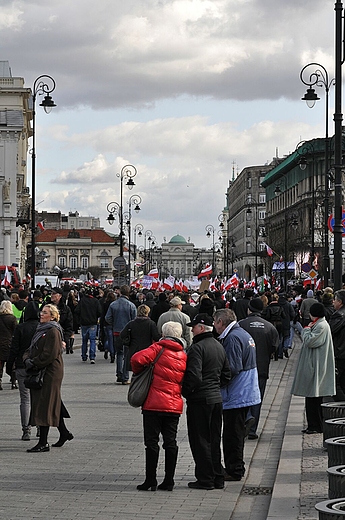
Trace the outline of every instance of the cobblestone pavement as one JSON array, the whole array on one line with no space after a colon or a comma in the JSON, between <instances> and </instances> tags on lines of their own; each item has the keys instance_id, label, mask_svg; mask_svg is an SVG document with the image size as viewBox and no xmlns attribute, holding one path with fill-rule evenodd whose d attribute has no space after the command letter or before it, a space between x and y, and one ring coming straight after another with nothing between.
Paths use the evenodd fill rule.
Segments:
<instances>
[{"instance_id":1,"label":"cobblestone pavement","mask_svg":"<svg viewBox=\"0 0 345 520\"><path fill-rule=\"evenodd\" d=\"M290 389L300 341L289 359L272 362L271 375L262 409L259 441L246 441L245 452L247 471L244 482L227 483L225 489L206 492L188 489L187 482L194 479L194 466L188 443L185 415L181 417L178 437L179 453L174 492L137 492L136 485L144 480L144 450L140 411L129 406L126 401L127 387L115 384L114 365L104 360L102 354L98 353L95 365L81 362L80 351L77 347L73 355L65 355L65 375L62 392L64 401L72 416L67 425L76 437L62 448L52 448L49 453L29 454L25 450L35 444L36 438L29 442L20 441L19 392L11 389L5 375L4 390L0 394L1 417L0 520L95 520L124 519L184 520L188 519L209 520L257 520L287 518L303 520L316 518L314 506L317 501L327 498L327 461L321 445L321 436L310 436L302 441L304 399L291 398ZM55 442L58 437L57 429L51 428L49 443ZM163 455L158 468L159 480L164 475ZM78 336L76 345L81 342Z\"/></svg>"}]
</instances>

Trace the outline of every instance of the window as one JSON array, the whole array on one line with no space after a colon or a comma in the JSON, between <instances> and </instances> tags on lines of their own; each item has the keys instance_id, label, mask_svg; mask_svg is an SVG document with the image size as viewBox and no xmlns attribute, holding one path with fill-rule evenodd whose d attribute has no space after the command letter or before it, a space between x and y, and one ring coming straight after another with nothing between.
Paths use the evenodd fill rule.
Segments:
<instances>
[{"instance_id":1,"label":"window","mask_svg":"<svg viewBox=\"0 0 345 520\"><path fill-rule=\"evenodd\" d=\"M58 259L58 263L60 268L66 268L66 257L62 256L61 255Z\"/></svg>"},{"instance_id":2,"label":"window","mask_svg":"<svg viewBox=\"0 0 345 520\"><path fill-rule=\"evenodd\" d=\"M259 210L259 219L264 220L266 216L266 211L264 210Z\"/></svg>"},{"instance_id":3,"label":"window","mask_svg":"<svg viewBox=\"0 0 345 520\"><path fill-rule=\"evenodd\" d=\"M251 227L249 226L247 226L246 231L246 236L249 237L251 236Z\"/></svg>"},{"instance_id":4,"label":"window","mask_svg":"<svg viewBox=\"0 0 345 520\"><path fill-rule=\"evenodd\" d=\"M252 179L250 173L248 175L247 181L247 185L248 189L251 189L252 187Z\"/></svg>"},{"instance_id":5,"label":"window","mask_svg":"<svg viewBox=\"0 0 345 520\"><path fill-rule=\"evenodd\" d=\"M77 257L70 257L70 268L74 270L77 269Z\"/></svg>"},{"instance_id":6,"label":"window","mask_svg":"<svg viewBox=\"0 0 345 520\"><path fill-rule=\"evenodd\" d=\"M266 194L264 193L260 193L259 196L259 203L266 203Z\"/></svg>"},{"instance_id":7,"label":"window","mask_svg":"<svg viewBox=\"0 0 345 520\"><path fill-rule=\"evenodd\" d=\"M250 242L246 242L246 253L250 253L251 251L251 244Z\"/></svg>"},{"instance_id":8,"label":"window","mask_svg":"<svg viewBox=\"0 0 345 520\"><path fill-rule=\"evenodd\" d=\"M100 261L100 267L105 269L109 268L109 265L108 258L101 258Z\"/></svg>"},{"instance_id":9,"label":"window","mask_svg":"<svg viewBox=\"0 0 345 520\"><path fill-rule=\"evenodd\" d=\"M82 257L81 260L81 268L83 269L87 269L88 267L88 257Z\"/></svg>"}]
</instances>

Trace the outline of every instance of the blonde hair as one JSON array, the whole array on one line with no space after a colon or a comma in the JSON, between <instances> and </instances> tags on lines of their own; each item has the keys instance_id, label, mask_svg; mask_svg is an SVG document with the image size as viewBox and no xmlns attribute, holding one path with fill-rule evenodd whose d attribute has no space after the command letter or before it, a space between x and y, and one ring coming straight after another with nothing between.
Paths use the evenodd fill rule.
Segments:
<instances>
[{"instance_id":1,"label":"blonde hair","mask_svg":"<svg viewBox=\"0 0 345 520\"><path fill-rule=\"evenodd\" d=\"M149 314L151 309L147 305L143 304L139 306L137 310L137 315L141 317L147 317Z\"/></svg>"},{"instance_id":2,"label":"blonde hair","mask_svg":"<svg viewBox=\"0 0 345 520\"><path fill-rule=\"evenodd\" d=\"M0 307L0 314L12 314L13 316L13 311L12 304L9 300L5 300L1 302Z\"/></svg>"},{"instance_id":3,"label":"blonde hair","mask_svg":"<svg viewBox=\"0 0 345 520\"><path fill-rule=\"evenodd\" d=\"M48 308L49 308L50 313L53 319L53 321L59 322L60 318L60 315L58 309L55 305L51 304L45 304L43 308L47 307Z\"/></svg>"}]
</instances>

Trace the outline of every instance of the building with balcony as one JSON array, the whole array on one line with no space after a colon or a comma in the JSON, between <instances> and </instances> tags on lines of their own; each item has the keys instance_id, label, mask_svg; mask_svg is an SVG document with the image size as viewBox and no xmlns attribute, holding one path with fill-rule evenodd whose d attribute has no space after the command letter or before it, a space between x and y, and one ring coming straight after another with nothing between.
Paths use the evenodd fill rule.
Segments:
<instances>
[{"instance_id":1,"label":"building with balcony","mask_svg":"<svg viewBox=\"0 0 345 520\"><path fill-rule=\"evenodd\" d=\"M227 221L226 230L227 234L226 249L225 253L227 270L230 276L236 271L240 278L249 281L261 276L268 271L266 248L266 193L261 184L267 174L280 160L276 158L268 165L246 167L234 178L230 181L226 194L226 209Z\"/></svg>"},{"instance_id":2,"label":"building with balcony","mask_svg":"<svg viewBox=\"0 0 345 520\"><path fill-rule=\"evenodd\" d=\"M161 279L171 275L178 279L189 279L198 274L204 268L207 263L213 264L215 274L221 275L222 263L222 253L217 251L213 252L213 249L200 248L196 248L194 244L188 238L188 242L182 235L177 234L171 238L169 242L163 242L160 247L154 247L142 252L148 263L150 268L158 268Z\"/></svg>"},{"instance_id":3,"label":"building with balcony","mask_svg":"<svg viewBox=\"0 0 345 520\"><path fill-rule=\"evenodd\" d=\"M119 254L119 246L115 244L114 237L101 229L94 230L88 229L61 229L57 230L47 229L36 237L37 250L36 257L38 273L45 274L53 271L56 266L63 271L76 277L89 272L97 279L113 278L113 261Z\"/></svg>"},{"instance_id":4,"label":"building with balcony","mask_svg":"<svg viewBox=\"0 0 345 520\"><path fill-rule=\"evenodd\" d=\"M8 61L0 61L0 198L0 233L2 237L0 244L0 265L7 265L16 264L22 276L25 276L26 252L26 237L30 220L29 190L27 186L27 174L26 161L28 150L28 140L31 135L30 121L32 117L30 106L30 89L24 88L24 79L19 77L13 77Z\"/></svg>"}]
</instances>

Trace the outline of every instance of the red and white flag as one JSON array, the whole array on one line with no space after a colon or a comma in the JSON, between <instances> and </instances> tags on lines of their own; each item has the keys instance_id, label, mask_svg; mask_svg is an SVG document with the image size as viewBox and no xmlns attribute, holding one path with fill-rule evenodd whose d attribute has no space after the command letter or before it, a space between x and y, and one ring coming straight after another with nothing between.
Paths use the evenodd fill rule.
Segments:
<instances>
[{"instance_id":1,"label":"red and white flag","mask_svg":"<svg viewBox=\"0 0 345 520\"><path fill-rule=\"evenodd\" d=\"M174 277L170 275L167 279L166 277L163 283L163 288L166 290L172 290L174 286L175 279Z\"/></svg>"},{"instance_id":2,"label":"red and white flag","mask_svg":"<svg viewBox=\"0 0 345 520\"><path fill-rule=\"evenodd\" d=\"M9 287L11 284L11 274L8 270L8 268L6 265L4 277L1 283L2 286Z\"/></svg>"},{"instance_id":3,"label":"red and white flag","mask_svg":"<svg viewBox=\"0 0 345 520\"><path fill-rule=\"evenodd\" d=\"M182 280L179 281L175 280L174 285L174 289L177 291L182 292Z\"/></svg>"},{"instance_id":4,"label":"red and white flag","mask_svg":"<svg viewBox=\"0 0 345 520\"><path fill-rule=\"evenodd\" d=\"M232 275L231 278L226 281L225 286L225 290L228 290L232 288L237 288L239 285L239 279L236 273Z\"/></svg>"},{"instance_id":5,"label":"red and white flag","mask_svg":"<svg viewBox=\"0 0 345 520\"><path fill-rule=\"evenodd\" d=\"M159 275L159 273L158 269L151 269L148 274L148 276L150 276L154 278L158 279Z\"/></svg>"},{"instance_id":6,"label":"red and white flag","mask_svg":"<svg viewBox=\"0 0 345 520\"><path fill-rule=\"evenodd\" d=\"M189 291L189 286L186 284L189 282L183 281L182 284L182 291L188 293Z\"/></svg>"},{"instance_id":7,"label":"red and white flag","mask_svg":"<svg viewBox=\"0 0 345 520\"><path fill-rule=\"evenodd\" d=\"M202 278L203 277L208 277L212 275L212 265L211 265L207 263L205 267L198 275L198 279Z\"/></svg>"},{"instance_id":8,"label":"red and white flag","mask_svg":"<svg viewBox=\"0 0 345 520\"><path fill-rule=\"evenodd\" d=\"M45 231L44 222L45 221L41 221L37 223L37 227L42 231Z\"/></svg>"},{"instance_id":9,"label":"red and white flag","mask_svg":"<svg viewBox=\"0 0 345 520\"><path fill-rule=\"evenodd\" d=\"M274 253L272 249L267 245L269 244L266 244L267 255L271 257L272 255L273 257L273 253Z\"/></svg>"}]
</instances>

